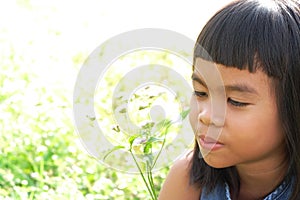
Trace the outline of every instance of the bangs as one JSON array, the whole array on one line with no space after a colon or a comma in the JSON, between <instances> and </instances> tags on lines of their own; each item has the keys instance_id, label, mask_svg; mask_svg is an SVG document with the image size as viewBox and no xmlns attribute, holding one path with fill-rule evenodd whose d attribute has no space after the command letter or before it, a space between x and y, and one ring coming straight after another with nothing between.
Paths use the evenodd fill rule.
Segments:
<instances>
[{"instance_id":1,"label":"bangs","mask_svg":"<svg viewBox=\"0 0 300 200\"><path fill-rule=\"evenodd\" d=\"M215 14L207 23L202 30L196 42L194 50L194 65L196 59L199 58L229 67L233 67L253 73L257 70L261 70L274 80L272 83L275 93L279 121L285 136L285 141L287 156L289 163L289 168L286 176L290 182L293 178L295 181L292 194L289 199L300 199L300 123L300 16L300 0L238 0L225 7ZM208 166L203 159L199 159L199 146L195 144L190 176L191 184L197 184L201 188L205 187L213 190L217 184L226 182L232 190L234 196L237 198L240 191L240 179L235 167L225 168L221 170Z\"/></svg>"},{"instance_id":2,"label":"bangs","mask_svg":"<svg viewBox=\"0 0 300 200\"><path fill-rule=\"evenodd\" d=\"M194 59L198 57L223 65L240 69L247 69L251 72L255 72L259 68L269 76L278 78L282 78L286 70L292 51L299 52L299 39L300 35L299 28L299 19L295 19L296 16L284 15L284 12L281 12L284 7L280 1L270 0L270 4L266 5L258 1L237 1L230 4L213 16L203 29L198 37L194 51ZM295 3L294 7L300 6Z\"/></svg>"}]
</instances>

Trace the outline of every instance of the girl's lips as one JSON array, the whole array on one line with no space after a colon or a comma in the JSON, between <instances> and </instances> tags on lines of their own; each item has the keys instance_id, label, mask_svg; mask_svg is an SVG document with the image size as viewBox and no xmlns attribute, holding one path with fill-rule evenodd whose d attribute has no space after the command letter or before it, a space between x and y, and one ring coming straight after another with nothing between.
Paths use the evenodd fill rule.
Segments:
<instances>
[{"instance_id":1,"label":"girl's lips","mask_svg":"<svg viewBox=\"0 0 300 200\"><path fill-rule=\"evenodd\" d=\"M200 146L204 149L212 151L222 148L224 145L224 144L219 142L216 140L209 137L201 136L200 135L199 140Z\"/></svg>"}]
</instances>

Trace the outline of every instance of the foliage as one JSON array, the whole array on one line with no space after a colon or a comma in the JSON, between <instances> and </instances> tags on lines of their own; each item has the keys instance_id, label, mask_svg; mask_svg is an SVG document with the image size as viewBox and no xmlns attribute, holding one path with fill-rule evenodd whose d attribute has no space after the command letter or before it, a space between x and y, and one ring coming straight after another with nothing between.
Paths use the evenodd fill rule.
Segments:
<instances>
[{"instance_id":1,"label":"foliage","mask_svg":"<svg viewBox=\"0 0 300 200\"><path fill-rule=\"evenodd\" d=\"M77 73L88 53L87 49L79 50L74 47L74 41L69 37L74 33L62 29L67 27L75 32L76 28L57 23L65 13L60 13L53 7L44 7L39 4L35 7L27 1L18 1L19 5L14 9L10 11L11 16L1 16L2 19L10 19L14 21L4 25L10 28L0 30L0 61L1 65L0 84L0 193L0 199L89 199L113 199L117 200L126 199L135 200L150 198L145 185L144 187L142 177L132 174L122 173L106 167L86 153L75 130L72 113L72 93ZM153 173L154 191L159 191L170 167L167 166L159 171ZM162 59L172 64L169 58L157 55L154 59L158 60ZM106 111L99 110L99 115L106 117L111 114ZM114 85L117 80L113 79L108 79L107 85ZM85 22L79 21L75 23L84 27ZM23 20L24 27L19 22L19 18ZM93 49L97 42L92 41ZM13 18L17 12L20 17ZM51 15L58 21L52 21ZM19 23L20 26L15 26L15 21ZM78 30L84 30L81 26ZM149 150L149 144L145 151ZM100 103L100 107L104 105Z\"/></svg>"},{"instance_id":2,"label":"foliage","mask_svg":"<svg viewBox=\"0 0 300 200\"><path fill-rule=\"evenodd\" d=\"M156 124L160 127L158 136L161 137L154 136L151 132L155 125L155 122L149 122L144 125L142 129L141 133L133 135L128 140L129 148L126 150L129 151L139 172L139 173L143 180L147 188L148 193L152 200L157 200L157 192L154 181L153 171L157 161L165 145L168 132L173 123L171 120L162 120ZM104 160L108 156L114 151L120 149L124 149L127 147L119 145L110 150L104 157ZM190 110L182 111L181 118L185 119ZM158 152L157 154L153 154L156 149ZM120 130L118 129L115 131L120 132ZM136 140L139 140L139 142L135 143ZM158 141L159 145L156 145ZM138 158L142 157L142 159Z\"/></svg>"},{"instance_id":3,"label":"foliage","mask_svg":"<svg viewBox=\"0 0 300 200\"><path fill-rule=\"evenodd\" d=\"M0 125L1 129L0 142L0 199L144 199L148 197L145 187L141 187L143 179L133 174L126 174L107 168L85 153L78 137L75 133L72 120L71 101L64 90L57 85L48 86L50 85L44 82L33 72L28 71L20 66L15 60L19 55L14 55L6 65L1 67L2 73L0 77L0 88L1 92L0 97ZM168 169L168 167L154 174L154 181L157 183L154 190L159 191Z\"/></svg>"}]
</instances>

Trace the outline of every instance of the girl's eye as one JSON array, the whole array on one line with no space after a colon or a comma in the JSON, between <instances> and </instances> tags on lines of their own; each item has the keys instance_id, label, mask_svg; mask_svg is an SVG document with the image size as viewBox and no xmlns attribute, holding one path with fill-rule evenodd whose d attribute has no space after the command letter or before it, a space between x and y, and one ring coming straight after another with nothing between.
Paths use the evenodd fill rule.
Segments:
<instances>
[{"instance_id":1,"label":"girl's eye","mask_svg":"<svg viewBox=\"0 0 300 200\"><path fill-rule=\"evenodd\" d=\"M207 93L206 92L194 91L194 95L198 96L199 97L207 97Z\"/></svg>"},{"instance_id":2,"label":"girl's eye","mask_svg":"<svg viewBox=\"0 0 300 200\"><path fill-rule=\"evenodd\" d=\"M244 107L248 105L249 105L249 103L245 103L233 100L234 99L228 98L228 102L234 106L239 107Z\"/></svg>"}]
</instances>

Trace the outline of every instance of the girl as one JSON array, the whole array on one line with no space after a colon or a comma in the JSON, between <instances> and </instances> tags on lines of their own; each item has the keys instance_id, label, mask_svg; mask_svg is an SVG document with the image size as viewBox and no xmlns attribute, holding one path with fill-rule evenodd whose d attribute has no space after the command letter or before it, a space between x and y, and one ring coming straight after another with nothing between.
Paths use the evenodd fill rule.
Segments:
<instances>
[{"instance_id":1,"label":"girl","mask_svg":"<svg viewBox=\"0 0 300 200\"><path fill-rule=\"evenodd\" d=\"M300 5L299 0L241 0L229 4L214 15L205 26L198 37L194 51L194 68L192 78L194 90L194 94L191 99L190 122L195 134L195 146L193 151L184 158L176 162L171 169L160 193L159 200L193 200L206 199L210 200L227 199L264 199L268 200L273 199L282 200L293 199L300 199ZM212 98L220 91L217 86L212 87L204 81L212 79L215 75L208 77L203 75L214 63L222 78L226 101L226 112L223 119L217 117L213 114ZM215 131L208 133L209 128L213 130L219 130L220 135ZM206 56L206 51L211 57Z\"/></svg>"}]
</instances>

